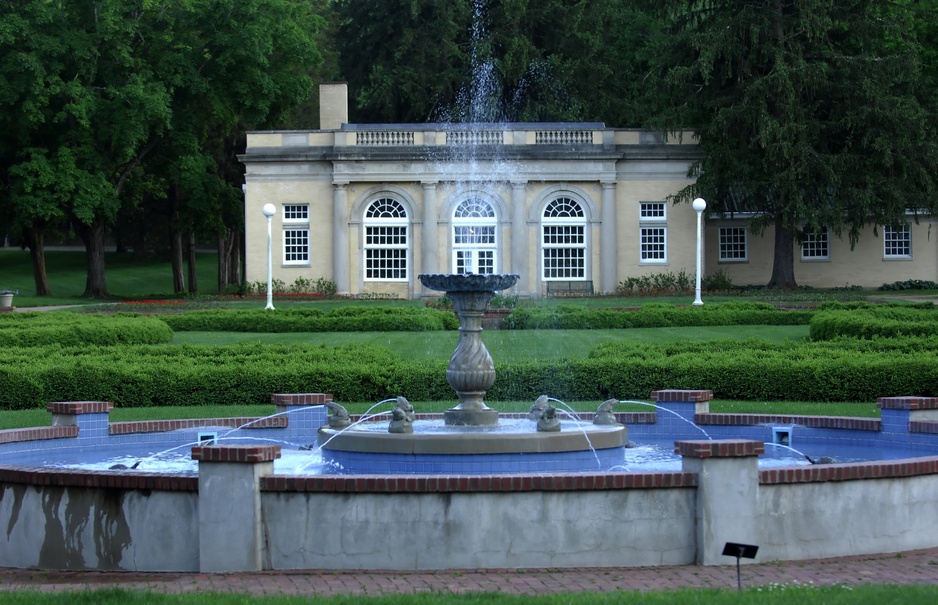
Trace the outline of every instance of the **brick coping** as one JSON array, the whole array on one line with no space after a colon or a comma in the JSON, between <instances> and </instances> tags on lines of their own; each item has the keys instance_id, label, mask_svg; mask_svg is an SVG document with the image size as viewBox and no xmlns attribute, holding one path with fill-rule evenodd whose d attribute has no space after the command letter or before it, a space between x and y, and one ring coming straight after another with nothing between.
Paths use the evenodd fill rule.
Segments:
<instances>
[{"instance_id":1,"label":"brick coping","mask_svg":"<svg viewBox=\"0 0 938 605\"><path fill-rule=\"evenodd\" d=\"M881 420L876 418L854 417L787 415L724 413L702 413L695 415L695 423L699 425L754 426L769 424L784 424L799 425L811 428L823 428L864 431L881 431Z\"/></svg>"},{"instance_id":2,"label":"brick coping","mask_svg":"<svg viewBox=\"0 0 938 605\"><path fill-rule=\"evenodd\" d=\"M631 489L691 488L697 486L697 475L693 473L675 472L625 473L588 473L473 475L333 475L313 476L273 475L260 478L261 491L276 492L365 493L449 493L547 491L583 491Z\"/></svg>"}]
</instances>

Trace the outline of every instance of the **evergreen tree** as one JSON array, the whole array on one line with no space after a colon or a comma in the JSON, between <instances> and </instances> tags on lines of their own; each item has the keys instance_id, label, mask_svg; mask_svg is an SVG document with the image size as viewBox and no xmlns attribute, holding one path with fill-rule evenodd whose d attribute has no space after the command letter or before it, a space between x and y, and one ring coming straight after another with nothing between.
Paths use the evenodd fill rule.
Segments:
<instances>
[{"instance_id":1,"label":"evergreen tree","mask_svg":"<svg viewBox=\"0 0 938 605\"><path fill-rule=\"evenodd\" d=\"M934 208L938 167L935 125L922 105L921 42L917 37L914 20L922 17L909 2L873 0L691 0L680 2L645 4L668 24L649 51L658 62L653 104L661 108L651 123L665 130L694 129L704 156L692 169L697 182L674 196L675 201L689 201L699 196L708 200L708 210L719 212L754 212L751 228L755 234L774 226L775 248L771 287L794 288L794 245L806 234L826 227L855 244L865 226L897 225L906 220L906 210L925 211ZM933 10L925 16L934 24L938 17Z\"/></svg>"}]
</instances>

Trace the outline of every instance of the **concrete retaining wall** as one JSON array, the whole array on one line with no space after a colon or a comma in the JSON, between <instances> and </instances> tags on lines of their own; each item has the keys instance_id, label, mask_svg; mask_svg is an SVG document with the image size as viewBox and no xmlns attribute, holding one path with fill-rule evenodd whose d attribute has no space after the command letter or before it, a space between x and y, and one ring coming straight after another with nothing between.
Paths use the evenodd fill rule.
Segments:
<instances>
[{"instance_id":1,"label":"concrete retaining wall","mask_svg":"<svg viewBox=\"0 0 938 605\"><path fill-rule=\"evenodd\" d=\"M409 569L572 567L675 565L694 563L694 489L489 493L438 493L406 494L264 493L264 530L268 543L266 566L273 569L325 568L330 569Z\"/></svg>"}]
</instances>

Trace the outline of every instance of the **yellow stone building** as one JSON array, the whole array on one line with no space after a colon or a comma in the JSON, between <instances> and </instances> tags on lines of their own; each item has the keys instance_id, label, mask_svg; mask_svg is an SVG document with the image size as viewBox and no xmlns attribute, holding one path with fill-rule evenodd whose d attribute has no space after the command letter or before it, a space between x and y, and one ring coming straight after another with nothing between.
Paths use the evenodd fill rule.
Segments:
<instances>
[{"instance_id":1,"label":"yellow stone building","mask_svg":"<svg viewBox=\"0 0 938 605\"><path fill-rule=\"evenodd\" d=\"M302 280L329 279L342 294L386 294L408 299L439 294L423 290L417 276L422 273L518 273L521 277L513 293L537 298L555 291L613 292L626 278L665 273L695 275L697 213L688 205L667 204L666 197L688 184L687 170L699 153L689 132L668 136L641 130L608 128L598 123L426 124L349 124L346 84L320 86L320 130L248 132L245 155L246 281L265 281L267 274L267 221L261 207L271 203L272 277L289 285ZM871 287L906 279L938 280L931 218L901 229L868 230L854 249L831 233L819 234L796 250L796 278L799 284L817 287L856 285ZM722 269L734 284L765 284L771 273L773 253L772 230L758 237L749 232L746 217L724 218L705 215L704 275Z\"/></svg>"}]
</instances>

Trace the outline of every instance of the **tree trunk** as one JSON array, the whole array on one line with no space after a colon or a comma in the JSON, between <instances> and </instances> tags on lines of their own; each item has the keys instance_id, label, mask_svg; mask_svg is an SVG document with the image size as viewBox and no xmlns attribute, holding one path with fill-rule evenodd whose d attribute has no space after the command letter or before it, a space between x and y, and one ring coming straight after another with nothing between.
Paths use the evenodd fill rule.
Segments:
<instances>
[{"instance_id":1,"label":"tree trunk","mask_svg":"<svg viewBox=\"0 0 938 605\"><path fill-rule=\"evenodd\" d=\"M228 286L241 283L240 250L240 242L239 233L225 228L216 230L216 242L218 254L218 291L223 293Z\"/></svg>"},{"instance_id":2,"label":"tree trunk","mask_svg":"<svg viewBox=\"0 0 938 605\"><path fill-rule=\"evenodd\" d=\"M789 228L784 226L781 220L775 220L775 237L773 267L772 275L767 286L771 288L789 290L798 288L794 275L794 232Z\"/></svg>"},{"instance_id":3,"label":"tree trunk","mask_svg":"<svg viewBox=\"0 0 938 605\"><path fill-rule=\"evenodd\" d=\"M170 206L169 221L170 249L172 279L173 277L173 290L175 294L185 293L185 283L183 271L183 261L182 236L179 227L178 193L176 185L170 189L169 199Z\"/></svg>"},{"instance_id":4,"label":"tree trunk","mask_svg":"<svg viewBox=\"0 0 938 605\"><path fill-rule=\"evenodd\" d=\"M190 224L190 228L188 232L187 249L188 281L189 293L196 293L198 290L197 282L196 259L196 244L194 232Z\"/></svg>"},{"instance_id":5,"label":"tree trunk","mask_svg":"<svg viewBox=\"0 0 938 605\"><path fill-rule=\"evenodd\" d=\"M80 224L79 230L86 249L87 269L86 287L82 296L88 298L110 298L106 285L105 276L105 245L104 241L105 227L105 220L97 217L91 225Z\"/></svg>"},{"instance_id":6,"label":"tree trunk","mask_svg":"<svg viewBox=\"0 0 938 605\"><path fill-rule=\"evenodd\" d=\"M42 228L34 225L23 231L30 251L30 255L33 272L36 291L36 296L51 296L51 290L48 282L44 254L44 232Z\"/></svg>"}]
</instances>

